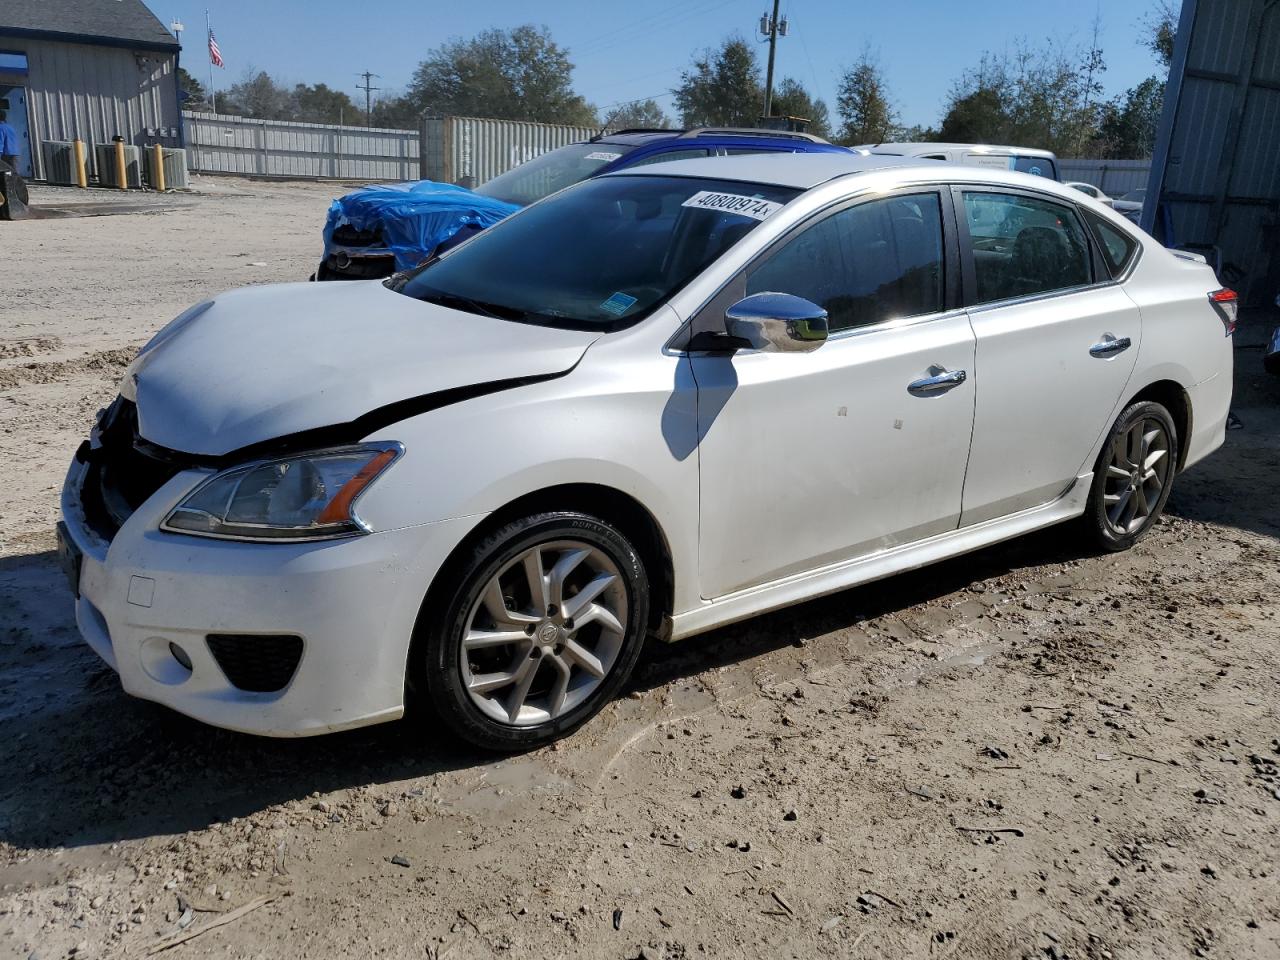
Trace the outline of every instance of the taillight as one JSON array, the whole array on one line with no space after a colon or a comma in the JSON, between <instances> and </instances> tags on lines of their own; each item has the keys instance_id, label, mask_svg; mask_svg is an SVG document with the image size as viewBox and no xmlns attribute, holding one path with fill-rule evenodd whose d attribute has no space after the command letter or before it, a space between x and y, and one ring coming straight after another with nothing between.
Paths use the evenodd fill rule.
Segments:
<instances>
[{"instance_id":1,"label":"taillight","mask_svg":"<svg viewBox=\"0 0 1280 960\"><path fill-rule=\"evenodd\" d=\"M1232 335L1236 328L1238 309L1238 296L1236 292L1227 288L1222 288L1212 292L1207 296L1219 314L1224 326L1226 336Z\"/></svg>"}]
</instances>

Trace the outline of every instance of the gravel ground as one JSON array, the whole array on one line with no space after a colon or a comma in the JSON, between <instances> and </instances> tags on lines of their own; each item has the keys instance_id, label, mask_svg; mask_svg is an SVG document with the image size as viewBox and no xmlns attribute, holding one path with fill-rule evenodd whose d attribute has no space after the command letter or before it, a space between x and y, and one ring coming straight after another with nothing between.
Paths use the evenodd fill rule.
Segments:
<instances>
[{"instance_id":1,"label":"gravel ground","mask_svg":"<svg viewBox=\"0 0 1280 960\"><path fill-rule=\"evenodd\" d=\"M430 729L397 724L308 741L267 741L215 730L123 695L113 675L79 641L53 550L58 491L66 462L138 344L189 303L235 284L303 279L314 267L325 203L345 186L206 180L189 196L127 198L37 188L36 204L105 214L2 224L0 350L0 596L0 882L0 957L139 956L177 931L199 932L171 957L801 957L1130 958L1280 956L1280 654L1280 509L1280 381L1260 373L1261 325L1238 335L1237 413L1243 422L1222 451L1178 480L1166 517L1145 542L1123 556L1091 556L1063 528L646 653L630 692L574 737L552 748L501 760L469 752Z\"/></svg>"}]
</instances>

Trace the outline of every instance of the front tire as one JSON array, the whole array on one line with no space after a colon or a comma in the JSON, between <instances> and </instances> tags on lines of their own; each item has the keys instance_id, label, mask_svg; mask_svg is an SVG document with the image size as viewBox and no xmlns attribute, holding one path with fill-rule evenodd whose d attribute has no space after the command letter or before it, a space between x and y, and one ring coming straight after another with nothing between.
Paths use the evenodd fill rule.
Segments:
<instances>
[{"instance_id":1,"label":"front tire","mask_svg":"<svg viewBox=\"0 0 1280 960\"><path fill-rule=\"evenodd\" d=\"M1142 401L1130 405L1123 411L1110 432L1097 461L1089 499L1082 522L1086 535L1094 545L1109 553L1127 550L1148 533L1162 512L1169 496L1178 458L1179 442L1176 426L1168 410L1161 403Z\"/></svg>"},{"instance_id":2,"label":"front tire","mask_svg":"<svg viewBox=\"0 0 1280 960\"><path fill-rule=\"evenodd\" d=\"M509 522L473 544L454 567L444 590L434 591L438 605L423 612L422 643L415 644L414 686L425 691L437 714L458 736L482 748L503 751L529 750L570 734L603 708L626 682L641 651L648 617L649 581L639 554L621 532L602 520L577 512L553 511Z\"/></svg>"}]
</instances>

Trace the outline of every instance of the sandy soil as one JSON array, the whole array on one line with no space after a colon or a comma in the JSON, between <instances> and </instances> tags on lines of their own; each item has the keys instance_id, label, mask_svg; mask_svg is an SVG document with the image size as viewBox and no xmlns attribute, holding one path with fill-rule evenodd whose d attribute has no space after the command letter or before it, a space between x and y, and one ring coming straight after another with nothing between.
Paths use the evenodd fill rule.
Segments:
<instances>
[{"instance_id":1,"label":"sandy soil","mask_svg":"<svg viewBox=\"0 0 1280 960\"><path fill-rule=\"evenodd\" d=\"M188 197L144 198L146 212L0 225L0 486L0 937L0 957L140 956L178 930L204 931L166 955L197 957L742 957L1131 958L1280 956L1280 621L1280 381L1260 374L1258 327L1239 336L1236 411L1244 424L1217 456L1178 479L1167 517L1140 547L1119 557L1086 554L1061 529L645 654L631 691L568 742L500 761L403 723L306 742L265 741L214 730L123 695L113 675L79 641L52 550L57 494L65 464L138 343L188 304L231 285L303 278L313 269L325 203L341 186L219 181ZM37 204L120 202L111 195L35 190Z\"/></svg>"}]
</instances>

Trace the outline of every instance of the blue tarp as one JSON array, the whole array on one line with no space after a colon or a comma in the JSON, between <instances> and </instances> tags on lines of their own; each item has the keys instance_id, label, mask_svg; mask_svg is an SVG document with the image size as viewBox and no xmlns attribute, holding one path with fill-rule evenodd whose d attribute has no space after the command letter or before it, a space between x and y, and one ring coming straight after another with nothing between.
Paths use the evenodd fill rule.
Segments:
<instances>
[{"instance_id":1,"label":"blue tarp","mask_svg":"<svg viewBox=\"0 0 1280 960\"><path fill-rule=\"evenodd\" d=\"M466 227L488 228L521 208L515 205L477 194L463 187L429 181L365 187L334 201L330 206L324 232L326 251L330 248L334 230L347 223L358 230L371 230L381 225L385 245L394 253L397 269L409 269L433 253L438 246Z\"/></svg>"}]
</instances>

